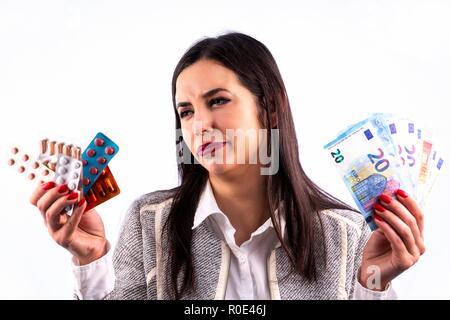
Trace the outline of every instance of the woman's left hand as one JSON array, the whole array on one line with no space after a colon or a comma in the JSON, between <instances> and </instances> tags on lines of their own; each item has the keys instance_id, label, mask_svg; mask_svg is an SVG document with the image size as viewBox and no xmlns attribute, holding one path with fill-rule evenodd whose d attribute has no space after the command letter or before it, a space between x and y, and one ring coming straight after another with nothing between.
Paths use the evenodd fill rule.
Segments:
<instances>
[{"instance_id":1,"label":"woman's left hand","mask_svg":"<svg viewBox=\"0 0 450 320\"><path fill-rule=\"evenodd\" d=\"M360 269L359 281L363 286L372 290L385 290L389 282L416 263L425 250L423 235L424 217L422 211L414 199L410 197L402 190L397 190L397 199L394 199L385 193L379 197L380 203L375 204L374 209L374 219L379 228L373 232L365 248Z\"/></svg>"}]
</instances>

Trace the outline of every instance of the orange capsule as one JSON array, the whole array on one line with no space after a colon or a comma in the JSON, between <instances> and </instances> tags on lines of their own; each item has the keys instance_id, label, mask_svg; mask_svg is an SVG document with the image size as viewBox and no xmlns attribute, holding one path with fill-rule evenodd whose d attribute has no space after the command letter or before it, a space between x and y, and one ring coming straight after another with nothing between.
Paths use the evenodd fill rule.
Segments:
<instances>
[{"instance_id":1,"label":"orange capsule","mask_svg":"<svg viewBox=\"0 0 450 320\"><path fill-rule=\"evenodd\" d=\"M54 155L56 150L55 151L55 147L57 143L57 141L51 141L49 144L49 151L50 155Z\"/></svg>"},{"instance_id":2,"label":"orange capsule","mask_svg":"<svg viewBox=\"0 0 450 320\"><path fill-rule=\"evenodd\" d=\"M40 153L42 154L46 153L48 145L48 139L43 139L42 141L41 139L41 144Z\"/></svg>"},{"instance_id":3,"label":"orange capsule","mask_svg":"<svg viewBox=\"0 0 450 320\"><path fill-rule=\"evenodd\" d=\"M110 192L115 192L115 189L110 179L108 178L104 180L105 183L107 187Z\"/></svg>"},{"instance_id":4,"label":"orange capsule","mask_svg":"<svg viewBox=\"0 0 450 320\"><path fill-rule=\"evenodd\" d=\"M107 196L106 195L106 194L101 185L98 183L99 184L94 184L95 189L97 192L98 193L103 197Z\"/></svg>"},{"instance_id":5,"label":"orange capsule","mask_svg":"<svg viewBox=\"0 0 450 320\"><path fill-rule=\"evenodd\" d=\"M50 163L48 164L50 169L53 171L55 171L56 167L56 163L52 162L48 162Z\"/></svg>"},{"instance_id":6,"label":"orange capsule","mask_svg":"<svg viewBox=\"0 0 450 320\"><path fill-rule=\"evenodd\" d=\"M93 191L91 190L89 190L88 194L90 201L90 202L94 203L97 202L97 199Z\"/></svg>"}]
</instances>

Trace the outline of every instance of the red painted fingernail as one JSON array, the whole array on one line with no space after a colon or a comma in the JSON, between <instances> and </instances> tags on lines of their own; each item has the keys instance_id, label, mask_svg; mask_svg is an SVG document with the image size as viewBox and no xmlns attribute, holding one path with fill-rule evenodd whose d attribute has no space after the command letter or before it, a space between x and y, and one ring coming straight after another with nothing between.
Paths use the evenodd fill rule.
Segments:
<instances>
[{"instance_id":1,"label":"red painted fingernail","mask_svg":"<svg viewBox=\"0 0 450 320\"><path fill-rule=\"evenodd\" d=\"M376 214L373 215L375 220L381 222L383 222L383 219L379 216Z\"/></svg>"},{"instance_id":2,"label":"red painted fingernail","mask_svg":"<svg viewBox=\"0 0 450 320\"><path fill-rule=\"evenodd\" d=\"M84 197L79 201L79 204L78 202L77 207L81 207L86 201Z\"/></svg>"},{"instance_id":3,"label":"red painted fingernail","mask_svg":"<svg viewBox=\"0 0 450 320\"><path fill-rule=\"evenodd\" d=\"M384 207L377 203L375 204L374 205L375 210L380 212L384 212L386 211Z\"/></svg>"},{"instance_id":4,"label":"red painted fingernail","mask_svg":"<svg viewBox=\"0 0 450 320\"><path fill-rule=\"evenodd\" d=\"M64 193L68 191L68 188L66 184L64 184L58 187L58 192L60 193Z\"/></svg>"},{"instance_id":5,"label":"red painted fingernail","mask_svg":"<svg viewBox=\"0 0 450 320\"><path fill-rule=\"evenodd\" d=\"M387 204L390 204L392 200L391 197L387 196L389 195L381 194L383 195L380 195L379 199L383 202Z\"/></svg>"},{"instance_id":6,"label":"red painted fingernail","mask_svg":"<svg viewBox=\"0 0 450 320\"><path fill-rule=\"evenodd\" d=\"M42 186L41 186L43 190L48 190L54 187L55 185L56 184L52 181L42 184Z\"/></svg>"},{"instance_id":7,"label":"red painted fingernail","mask_svg":"<svg viewBox=\"0 0 450 320\"><path fill-rule=\"evenodd\" d=\"M396 192L396 194L402 197L403 198L407 198L408 196L408 195L404 190L398 189Z\"/></svg>"},{"instance_id":8,"label":"red painted fingernail","mask_svg":"<svg viewBox=\"0 0 450 320\"><path fill-rule=\"evenodd\" d=\"M70 193L69 196L68 194L66 198L68 199L66 200L73 200L78 198L78 193L74 192Z\"/></svg>"}]
</instances>

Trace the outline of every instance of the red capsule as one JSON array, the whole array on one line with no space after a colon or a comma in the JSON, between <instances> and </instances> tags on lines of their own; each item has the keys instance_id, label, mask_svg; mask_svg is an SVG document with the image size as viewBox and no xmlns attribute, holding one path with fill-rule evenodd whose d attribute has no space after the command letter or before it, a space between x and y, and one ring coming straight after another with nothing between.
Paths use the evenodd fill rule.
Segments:
<instances>
[{"instance_id":1,"label":"red capsule","mask_svg":"<svg viewBox=\"0 0 450 320\"><path fill-rule=\"evenodd\" d=\"M87 160L83 159L82 162L83 166L87 166L88 162Z\"/></svg>"},{"instance_id":2,"label":"red capsule","mask_svg":"<svg viewBox=\"0 0 450 320\"><path fill-rule=\"evenodd\" d=\"M92 167L89 169L89 173L93 175L96 175L98 173L98 169L96 167Z\"/></svg>"},{"instance_id":3,"label":"red capsule","mask_svg":"<svg viewBox=\"0 0 450 320\"><path fill-rule=\"evenodd\" d=\"M94 149L90 149L87 151L87 155L90 157L94 157L96 155L96 151Z\"/></svg>"},{"instance_id":4,"label":"red capsule","mask_svg":"<svg viewBox=\"0 0 450 320\"><path fill-rule=\"evenodd\" d=\"M8 165L11 166L13 166L15 163L14 159L9 159L8 161Z\"/></svg>"},{"instance_id":5,"label":"red capsule","mask_svg":"<svg viewBox=\"0 0 450 320\"><path fill-rule=\"evenodd\" d=\"M25 153L22 157L22 160L25 162L29 160L29 156L26 154Z\"/></svg>"},{"instance_id":6,"label":"red capsule","mask_svg":"<svg viewBox=\"0 0 450 320\"><path fill-rule=\"evenodd\" d=\"M12 154L17 154L19 151L20 150L16 147L14 147L11 151Z\"/></svg>"},{"instance_id":7,"label":"red capsule","mask_svg":"<svg viewBox=\"0 0 450 320\"><path fill-rule=\"evenodd\" d=\"M33 180L35 178L35 174L34 173L30 173L28 176L29 181L30 180Z\"/></svg>"},{"instance_id":8,"label":"red capsule","mask_svg":"<svg viewBox=\"0 0 450 320\"><path fill-rule=\"evenodd\" d=\"M106 158L102 157L99 157L97 160L98 163L103 165L104 164L106 163Z\"/></svg>"},{"instance_id":9,"label":"red capsule","mask_svg":"<svg viewBox=\"0 0 450 320\"><path fill-rule=\"evenodd\" d=\"M90 179L88 178L83 178L83 185L87 185L85 186L89 185L90 181Z\"/></svg>"},{"instance_id":10,"label":"red capsule","mask_svg":"<svg viewBox=\"0 0 450 320\"><path fill-rule=\"evenodd\" d=\"M104 144L104 140L100 138L96 138L94 141L94 142L96 146L103 146Z\"/></svg>"},{"instance_id":11,"label":"red capsule","mask_svg":"<svg viewBox=\"0 0 450 320\"><path fill-rule=\"evenodd\" d=\"M25 171L25 167L24 166L20 166L18 169L19 174L20 173L23 173Z\"/></svg>"},{"instance_id":12,"label":"red capsule","mask_svg":"<svg viewBox=\"0 0 450 320\"><path fill-rule=\"evenodd\" d=\"M110 147L106 147L105 149L105 153L108 155L110 155L114 154L115 151L114 148Z\"/></svg>"}]
</instances>

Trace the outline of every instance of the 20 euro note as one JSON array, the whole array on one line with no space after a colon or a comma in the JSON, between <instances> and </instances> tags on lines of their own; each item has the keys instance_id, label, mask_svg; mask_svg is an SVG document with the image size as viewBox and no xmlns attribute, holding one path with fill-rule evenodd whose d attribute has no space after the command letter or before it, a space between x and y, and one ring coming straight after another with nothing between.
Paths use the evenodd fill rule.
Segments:
<instances>
[{"instance_id":1,"label":"20 euro note","mask_svg":"<svg viewBox=\"0 0 450 320\"><path fill-rule=\"evenodd\" d=\"M394 144L399 162L403 167L401 170L407 174L411 188L411 193L414 198L418 199L418 180L420 165L421 146L420 133L421 131L413 120L391 114L383 114L379 117L383 119L392 139Z\"/></svg>"},{"instance_id":2,"label":"20 euro note","mask_svg":"<svg viewBox=\"0 0 450 320\"><path fill-rule=\"evenodd\" d=\"M429 196L437 179L441 172L444 161L442 156L443 155L436 151L436 144L433 144L433 149L429 158L428 167L428 177L425 185L421 187L422 196L419 200L420 207L424 207Z\"/></svg>"},{"instance_id":3,"label":"20 euro note","mask_svg":"<svg viewBox=\"0 0 450 320\"><path fill-rule=\"evenodd\" d=\"M384 192L393 195L396 190L400 188L409 191L411 187L403 172L399 171L400 166L395 151L395 147L385 126L378 116L372 116L349 128L334 140L324 146L328 153L330 160L332 160L361 213L372 230L378 228L373 220L373 206L376 202L379 196Z\"/></svg>"},{"instance_id":4,"label":"20 euro note","mask_svg":"<svg viewBox=\"0 0 450 320\"><path fill-rule=\"evenodd\" d=\"M418 182L418 199L419 203L424 203L425 201L426 186L429 179L429 175L431 170L432 154L435 148L431 133L427 130L424 130L422 134L421 150L419 167Z\"/></svg>"}]
</instances>

